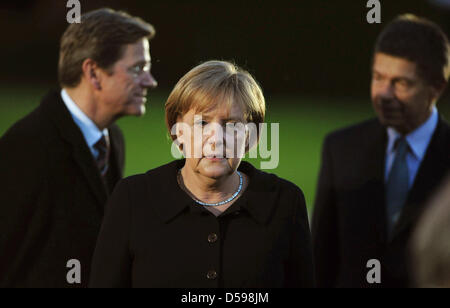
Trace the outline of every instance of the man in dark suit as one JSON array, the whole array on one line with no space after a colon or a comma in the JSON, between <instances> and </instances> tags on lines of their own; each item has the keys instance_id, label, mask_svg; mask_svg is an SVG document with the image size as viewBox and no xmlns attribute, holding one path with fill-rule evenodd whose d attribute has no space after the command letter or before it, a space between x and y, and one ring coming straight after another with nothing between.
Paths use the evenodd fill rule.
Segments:
<instances>
[{"instance_id":1,"label":"man in dark suit","mask_svg":"<svg viewBox=\"0 0 450 308\"><path fill-rule=\"evenodd\" d=\"M9 129L0 140L0 287L54 287L87 286L92 256L103 216L105 203L116 182L121 179L124 166L124 140L120 130L113 122L124 115L140 115L145 112L146 90L157 85L150 72L149 40L154 36L154 28L149 24L128 14L107 9L100 9L83 15L80 24L71 24L61 38L58 72L61 90L50 92L36 109Z\"/></svg>"},{"instance_id":2,"label":"man in dark suit","mask_svg":"<svg viewBox=\"0 0 450 308\"><path fill-rule=\"evenodd\" d=\"M437 25L427 20L410 15L402 15L389 24L380 35L375 46L372 71L371 95L377 118L331 133L324 141L322 163L312 225L317 281L319 287L407 287L412 283L408 267L407 248L411 232L423 210L424 204L447 173L450 166L450 126L437 112L436 103L446 86L449 75L449 52L448 39Z\"/></svg>"}]
</instances>

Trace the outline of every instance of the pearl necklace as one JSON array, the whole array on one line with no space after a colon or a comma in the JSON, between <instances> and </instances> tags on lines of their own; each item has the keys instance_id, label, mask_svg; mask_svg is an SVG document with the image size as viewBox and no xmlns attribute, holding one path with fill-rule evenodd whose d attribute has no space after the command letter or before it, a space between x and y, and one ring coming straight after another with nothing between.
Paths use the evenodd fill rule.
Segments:
<instances>
[{"instance_id":1,"label":"pearl necklace","mask_svg":"<svg viewBox=\"0 0 450 308\"><path fill-rule=\"evenodd\" d=\"M237 173L239 177L239 186L237 191L229 198L223 201L216 203L209 203L203 202L197 199L193 196L192 197L195 202L201 205L206 206L218 206L226 204L232 201L238 196L242 189L243 183L243 178L240 172L238 170ZM179 174L182 182L182 177L181 176L181 171ZM183 181L183 186L187 189L184 184Z\"/></svg>"}]
</instances>

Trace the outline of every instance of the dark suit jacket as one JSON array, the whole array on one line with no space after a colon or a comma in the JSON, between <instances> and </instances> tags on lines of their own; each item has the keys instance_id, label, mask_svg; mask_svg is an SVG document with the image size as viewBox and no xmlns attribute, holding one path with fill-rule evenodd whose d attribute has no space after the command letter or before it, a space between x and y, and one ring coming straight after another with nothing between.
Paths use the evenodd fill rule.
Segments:
<instances>
[{"instance_id":1,"label":"dark suit jacket","mask_svg":"<svg viewBox=\"0 0 450 308\"><path fill-rule=\"evenodd\" d=\"M386 228L385 190L384 186L385 154L387 139L386 129L381 126L378 120L374 119L330 134L324 142L321 168L312 225L313 244L315 257L317 281L319 287L405 287L411 285L411 277L408 265L408 243L413 229L429 197L433 193L449 170L450 164L450 127L443 119L439 119L438 125L419 169L398 223L395 228L392 238L388 239ZM378 259L381 263L381 284L373 285L367 283L366 276L370 268L366 268L369 259Z\"/></svg>"},{"instance_id":2,"label":"dark suit jacket","mask_svg":"<svg viewBox=\"0 0 450 308\"><path fill-rule=\"evenodd\" d=\"M73 286L87 286L90 271L91 259L100 227L107 198L113 186L122 176L124 161L124 141L120 129L114 125L109 128L112 154L107 186L102 180L94 159L81 132L62 101L59 91L49 93L43 100L40 106L9 129L0 140L0 287L67 287L66 274L71 269L66 267L68 259L78 259L81 264L81 285Z\"/></svg>"},{"instance_id":3,"label":"dark suit jacket","mask_svg":"<svg viewBox=\"0 0 450 308\"><path fill-rule=\"evenodd\" d=\"M118 184L109 202L94 256L90 285L96 287L201 287L205 288L228 287L246 288L251 287L314 287L310 231L303 192L292 183L256 169L250 163L242 162L239 169L250 177L249 185L240 198L218 217L193 201L177 184L177 171L184 166L184 159L164 165L145 174L127 178Z\"/></svg>"}]
</instances>

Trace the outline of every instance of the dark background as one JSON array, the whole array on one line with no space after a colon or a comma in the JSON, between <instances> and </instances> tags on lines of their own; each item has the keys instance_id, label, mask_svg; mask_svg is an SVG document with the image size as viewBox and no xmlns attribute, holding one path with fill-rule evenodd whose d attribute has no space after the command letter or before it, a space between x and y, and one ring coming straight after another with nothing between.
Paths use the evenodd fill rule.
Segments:
<instances>
[{"instance_id":1,"label":"dark background","mask_svg":"<svg viewBox=\"0 0 450 308\"><path fill-rule=\"evenodd\" d=\"M158 32L151 44L154 74L158 79L161 89L169 90L184 73L201 61L212 59L233 60L254 74L267 93L299 94L326 97L334 96L359 97L367 95L369 85L371 52L374 42L384 23L401 13L410 12L432 19L448 31L450 27L448 11L432 5L426 0L381 0L382 14L382 25L366 23L367 0L247 1L180 1L170 0L162 1L80 0L82 13L104 6L125 10L152 23ZM0 71L0 83L56 83L56 68L59 38L67 26L66 15L70 9L66 7L67 0L24 0L0 3L0 27L2 42L0 52L2 63Z\"/></svg>"},{"instance_id":2,"label":"dark background","mask_svg":"<svg viewBox=\"0 0 450 308\"><path fill-rule=\"evenodd\" d=\"M367 24L367 0L227 1L186 1L80 0L82 13L105 6L125 10L153 24L158 33L151 43L152 71L159 83L158 90L149 92L146 115L140 118L126 117L117 121L126 138L126 176L141 173L173 160L164 120L164 104L170 91L181 76L202 61L213 59L232 60L252 73L264 89L267 105L266 123L280 123L279 162L276 169L265 170L293 182L304 191L310 212L314 200L322 143L326 135L336 129L365 120L374 116L369 97L372 49L377 36L385 24L399 14L412 13L429 18L439 24L450 34L450 11L431 5L430 0L381 0L382 24ZM40 100L50 88L57 86L57 68L59 40L67 25L66 16L70 8L66 7L67 0L24 0L0 2L0 137L13 124L38 106ZM450 118L449 90L437 105L442 116ZM260 159L250 160L258 169ZM449 3L450 0L433 0Z\"/></svg>"}]
</instances>

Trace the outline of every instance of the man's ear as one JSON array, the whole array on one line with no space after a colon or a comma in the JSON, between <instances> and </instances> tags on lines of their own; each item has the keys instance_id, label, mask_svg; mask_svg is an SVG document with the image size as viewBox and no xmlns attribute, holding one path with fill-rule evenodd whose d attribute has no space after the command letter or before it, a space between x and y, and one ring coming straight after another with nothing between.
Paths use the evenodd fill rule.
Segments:
<instances>
[{"instance_id":1,"label":"man's ear","mask_svg":"<svg viewBox=\"0 0 450 308\"><path fill-rule=\"evenodd\" d=\"M439 99L447 90L448 84L449 82L447 81L445 82L444 82L439 90Z\"/></svg>"},{"instance_id":2,"label":"man's ear","mask_svg":"<svg viewBox=\"0 0 450 308\"><path fill-rule=\"evenodd\" d=\"M100 69L95 61L89 58L85 60L84 60L82 64L82 66L83 76L88 83L97 90L101 90L101 77L102 77Z\"/></svg>"},{"instance_id":3,"label":"man's ear","mask_svg":"<svg viewBox=\"0 0 450 308\"><path fill-rule=\"evenodd\" d=\"M444 92L448 84L448 82L447 81L443 81L439 83L439 84L431 86L431 95L434 102L438 100Z\"/></svg>"}]
</instances>

